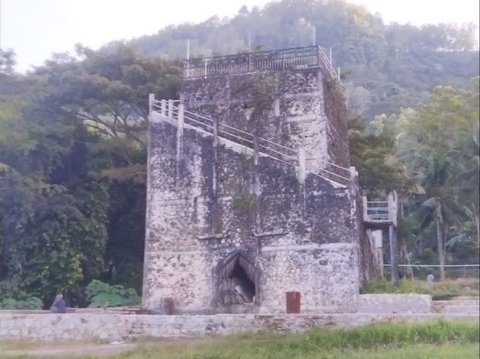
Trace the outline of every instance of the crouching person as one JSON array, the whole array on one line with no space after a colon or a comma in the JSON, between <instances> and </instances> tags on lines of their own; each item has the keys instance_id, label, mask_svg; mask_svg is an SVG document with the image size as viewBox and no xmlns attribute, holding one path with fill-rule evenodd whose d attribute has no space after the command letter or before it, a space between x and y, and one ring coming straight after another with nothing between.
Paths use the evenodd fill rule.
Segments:
<instances>
[{"instance_id":1,"label":"crouching person","mask_svg":"<svg viewBox=\"0 0 480 359\"><path fill-rule=\"evenodd\" d=\"M66 302L63 298L63 295L61 294L57 294L59 295L56 295L55 299L50 309L53 313L66 313L66 306L67 308Z\"/></svg>"}]
</instances>

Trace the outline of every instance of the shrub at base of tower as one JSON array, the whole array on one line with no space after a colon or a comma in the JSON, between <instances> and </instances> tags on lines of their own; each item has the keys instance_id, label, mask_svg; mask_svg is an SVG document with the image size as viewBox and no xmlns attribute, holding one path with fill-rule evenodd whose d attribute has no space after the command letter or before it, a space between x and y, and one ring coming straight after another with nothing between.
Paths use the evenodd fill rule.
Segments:
<instances>
[{"instance_id":1,"label":"shrub at base of tower","mask_svg":"<svg viewBox=\"0 0 480 359\"><path fill-rule=\"evenodd\" d=\"M138 305L140 302L140 298L134 289L130 288L125 288L120 285L116 285L112 286L106 283L104 283L98 280L92 280L86 288L86 296L89 302L89 307L111 307L133 305Z\"/></svg>"}]
</instances>

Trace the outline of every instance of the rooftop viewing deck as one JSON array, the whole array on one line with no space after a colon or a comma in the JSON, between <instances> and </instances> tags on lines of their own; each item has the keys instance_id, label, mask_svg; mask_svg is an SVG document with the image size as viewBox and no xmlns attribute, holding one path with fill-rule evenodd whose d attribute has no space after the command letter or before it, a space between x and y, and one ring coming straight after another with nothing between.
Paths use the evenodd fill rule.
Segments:
<instances>
[{"instance_id":1,"label":"rooftop viewing deck","mask_svg":"<svg viewBox=\"0 0 480 359\"><path fill-rule=\"evenodd\" d=\"M188 59L184 61L183 76L184 79L189 79L208 78L233 74L249 73L263 71L279 71L295 69L321 68L323 72L329 80L335 79L340 82L340 78L322 49L318 46L305 47L280 50L261 51L222 56Z\"/></svg>"}]
</instances>

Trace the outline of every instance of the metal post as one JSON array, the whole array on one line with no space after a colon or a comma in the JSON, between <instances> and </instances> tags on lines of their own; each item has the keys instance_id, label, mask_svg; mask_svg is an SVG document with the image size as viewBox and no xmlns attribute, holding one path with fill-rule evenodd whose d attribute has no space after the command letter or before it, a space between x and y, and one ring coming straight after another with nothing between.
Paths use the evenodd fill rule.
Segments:
<instances>
[{"instance_id":1,"label":"metal post","mask_svg":"<svg viewBox=\"0 0 480 359\"><path fill-rule=\"evenodd\" d=\"M374 241L376 259L380 269L380 275L383 279L384 274L383 269L384 265L383 260L383 232L380 228L380 230L368 230L371 234Z\"/></svg>"},{"instance_id":2,"label":"metal post","mask_svg":"<svg viewBox=\"0 0 480 359\"><path fill-rule=\"evenodd\" d=\"M392 222L395 227L397 226L397 210L398 212L397 204L398 200L396 191L395 190L391 192L390 192L388 196L388 213L389 221Z\"/></svg>"},{"instance_id":3,"label":"metal post","mask_svg":"<svg viewBox=\"0 0 480 359\"><path fill-rule=\"evenodd\" d=\"M204 63L204 77L206 80L207 76L207 61L205 58Z\"/></svg>"},{"instance_id":4,"label":"metal post","mask_svg":"<svg viewBox=\"0 0 480 359\"><path fill-rule=\"evenodd\" d=\"M184 113L184 105L179 103L177 118L178 116L177 129L177 133L176 156L176 174L175 181L177 185L178 181L180 178L180 163L182 159L183 155L183 135ZM169 113L173 108L173 101L169 99Z\"/></svg>"},{"instance_id":5,"label":"metal post","mask_svg":"<svg viewBox=\"0 0 480 359\"><path fill-rule=\"evenodd\" d=\"M168 116L169 118L173 118L173 100L168 100Z\"/></svg>"},{"instance_id":6,"label":"metal post","mask_svg":"<svg viewBox=\"0 0 480 359\"><path fill-rule=\"evenodd\" d=\"M183 133L184 117L184 104L179 104L178 109L178 125L177 123L178 128L182 130L182 134Z\"/></svg>"},{"instance_id":7,"label":"metal post","mask_svg":"<svg viewBox=\"0 0 480 359\"><path fill-rule=\"evenodd\" d=\"M149 100L149 106L148 104L149 112L148 111L150 117L153 111L153 106L155 99L155 98L154 94L150 93L148 98Z\"/></svg>"},{"instance_id":8,"label":"metal post","mask_svg":"<svg viewBox=\"0 0 480 359\"><path fill-rule=\"evenodd\" d=\"M165 118L167 111L167 103L165 99L162 99L161 102L161 112L162 116L164 116Z\"/></svg>"},{"instance_id":9,"label":"metal post","mask_svg":"<svg viewBox=\"0 0 480 359\"><path fill-rule=\"evenodd\" d=\"M184 74L186 78L189 78L190 76L190 66L189 62L190 58L190 39L187 39L187 57L185 61L184 62Z\"/></svg>"},{"instance_id":10,"label":"metal post","mask_svg":"<svg viewBox=\"0 0 480 359\"><path fill-rule=\"evenodd\" d=\"M395 287L399 285L398 260L398 256L397 243L396 228L393 224L389 224L389 232L390 252L391 274L391 279L392 283Z\"/></svg>"}]
</instances>

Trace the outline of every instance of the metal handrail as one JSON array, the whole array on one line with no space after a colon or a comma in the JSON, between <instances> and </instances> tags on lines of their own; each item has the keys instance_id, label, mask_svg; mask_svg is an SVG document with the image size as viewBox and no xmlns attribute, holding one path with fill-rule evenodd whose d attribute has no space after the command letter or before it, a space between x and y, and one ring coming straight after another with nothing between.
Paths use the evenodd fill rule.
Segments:
<instances>
[{"instance_id":1,"label":"metal handrail","mask_svg":"<svg viewBox=\"0 0 480 359\"><path fill-rule=\"evenodd\" d=\"M283 163L293 166L299 166L299 159L295 150L289 147L285 146L261 137L257 139L259 148L265 154ZM221 123L217 123L217 127L218 135L227 139L231 137L235 138L237 143L243 144L247 144L249 148L253 149L255 136L249 132ZM213 134L215 131L215 121L207 117L187 110L183 110L183 117L185 124L195 126L200 125L205 130ZM172 115L173 119L179 115L179 107L175 105L180 101L161 101L153 99L152 104L152 110L157 111L169 117ZM326 175L329 180L344 182L348 183L351 178L328 170L321 167L318 171ZM349 175L351 170L326 161L320 161L323 163L344 171ZM332 176L337 179L328 178ZM168 109L162 106L168 106Z\"/></svg>"},{"instance_id":2,"label":"metal handrail","mask_svg":"<svg viewBox=\"0 0 480 359\"><path fill-rule=\"evenodd\" d=\"M322 69L326 71L330 76L330 79L336 79L340 81L340 79L337 73L331 64L326 55L320 47L318 50L318 54L320 62Z\"/></svg>"},{"instance_id":3,"label":"metal handrail","mask_svg":"<svg viewBox=\"0 0 480 359\"><path fill-rule=\"evenodd\" d=\"M349 181L350 179L350 177L346 177L336 173L330 171L322 168L321 168L317 170L326 173L330 175L332 175L346 181ZM347 170L346 168L345 170Z\"/></svg>"},{"instance_id":4,"label":"metal handrail","mask_svg":"<svg viewBox=\"0 0 480 359\"><path fill-rule=\"evenodd\" d=\"M295 150L291 148L274 142L267 139L261 138L259 138L259 142L265 142L272 145L276 146L287 151L289 151L296 155L296 151Z\"/></svg>"}]
</instances>

